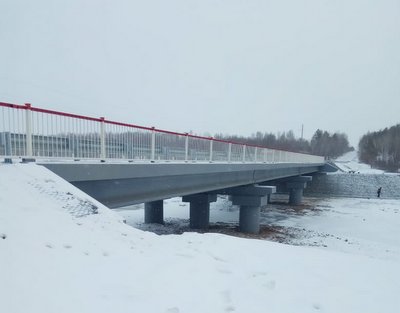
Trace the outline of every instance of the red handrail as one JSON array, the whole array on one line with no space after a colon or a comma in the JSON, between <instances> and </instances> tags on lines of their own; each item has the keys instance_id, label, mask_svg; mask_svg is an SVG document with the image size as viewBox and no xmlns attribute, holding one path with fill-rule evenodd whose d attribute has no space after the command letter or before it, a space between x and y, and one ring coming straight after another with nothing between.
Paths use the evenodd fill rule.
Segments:
<instances>
[{"instance_id":1,"label":"red handrail","mask_svg":"<svg viewBox=\"0 0 400 313\"><path fill-rule=\"evenodd\" d=\"M36 112L49 114L86 120L98 122L103 122L107 124L134 128L153 131L163 133L180 136L187 136L191 138L201 139L206 140L212 140L216 142L219 142L231 144L265 149L270 149L287 152L303 154L308 155L314 155L310 153L297 152L284 149L273 148L269 147L250 144L239 142L230 141L221 139L217 139L212 137L208 137L183 133L160 129L153 127L147 127L133 124L107 120L104 118L97 118L81 115L58 111L33 107L29 104L22 105L0 102L0 107L4 107L17 109L30 110Z\"/></svg>"}]
</instances>

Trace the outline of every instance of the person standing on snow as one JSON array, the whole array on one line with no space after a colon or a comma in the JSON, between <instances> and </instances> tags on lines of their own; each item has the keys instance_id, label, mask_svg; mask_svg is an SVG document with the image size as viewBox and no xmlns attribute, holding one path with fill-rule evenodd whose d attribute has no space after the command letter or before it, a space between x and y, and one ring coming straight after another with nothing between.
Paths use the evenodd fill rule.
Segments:
<instances>
[{"instance_id":1,"label":"person standing on snow","mask_svg":"<svg viewBox=\"0 0 400 313\"><path fill-rule=\"evenodd\" d=\"M377 197L380 198L382 190L382 187L379 187L377 191Z\"/></svg>"}]
</instances>

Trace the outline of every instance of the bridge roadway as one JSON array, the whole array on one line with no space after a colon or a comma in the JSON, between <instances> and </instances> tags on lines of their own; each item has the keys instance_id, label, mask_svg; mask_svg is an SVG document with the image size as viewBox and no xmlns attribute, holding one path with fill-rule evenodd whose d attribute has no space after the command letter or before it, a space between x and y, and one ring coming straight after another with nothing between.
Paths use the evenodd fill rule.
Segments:
<instances>
[{"instance_id":1,"label":"bridge roadway","mask_svg":"<svg viewBox=\"0 0 400 313\"><path fill-rule=\"evenodd\" d=\"M163 199L174 197L183 197L183 201L190 202L190 227L195 228L207 228L209 221L209 203L216 201L216 194L230 194L233 204L240 205L240 217L239 224L242 231L254 233L259 232L259 221L260 207L267 204L269 195L276 191L275 187L261 186L279 181L285 185L287 190L290 194L290 202L295 205L300 204L306 183L312 177L300 175L309 175L320 172L335 171L328 163L277 163L273 164L259 163L248 164L240 163L127 163L47 162L38 162L110 208L115 208L140 203L145 203L145 222L163 223Z\"/></svg>"}]
</instances>

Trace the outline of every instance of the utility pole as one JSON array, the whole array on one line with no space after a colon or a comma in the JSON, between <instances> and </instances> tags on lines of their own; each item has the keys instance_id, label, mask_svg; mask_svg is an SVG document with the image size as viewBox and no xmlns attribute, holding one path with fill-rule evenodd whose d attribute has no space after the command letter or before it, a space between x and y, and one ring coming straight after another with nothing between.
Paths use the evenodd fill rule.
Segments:
<instances>
[{"instance_id":1,"label":"utility pole","mask_svg":"<svg viewBox=\"0 0 400 313\"><path fill-rule=\"evenodd\" d=\"M301 133L301 140L303 140L304 124L302 124Z\"/></svg>"}]
</instances>

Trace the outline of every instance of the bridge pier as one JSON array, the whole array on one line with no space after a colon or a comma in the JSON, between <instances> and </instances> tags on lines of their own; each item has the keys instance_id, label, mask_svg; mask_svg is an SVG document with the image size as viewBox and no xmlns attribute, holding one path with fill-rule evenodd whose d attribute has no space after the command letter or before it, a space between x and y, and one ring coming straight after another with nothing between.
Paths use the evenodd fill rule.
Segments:
<instances>
[{"instance_id":1,"label":"bridge pier","mask_svg":"<svg viewBox=\"0 0 400 313\"><path fill-rule=\"evenodd\" d=\"M299 176L293 178L286 182L286 187L289 191L289 204L292 205L300 205L302 202L304 189L306 188L307 182L312 180L312 176Z\"/></svg>"},{"instance_id":2,"label":"bridge pier","mask_svg":"<svg viewBox=\"0 0 400 313\"><path fill-rule=\"evenodd\" d=\"M258 234L260 230L260 213L261 207L259 206L253 206L242 205L240 206L239 221L239 228L240 232Z\"/></svg>"},{"instance_id":3,"label":"bridge pier","mask_svg":"<svg viewBox=\"0 0 400 313\"><path fill-rule=\"evenodd\" d=\"M261 186L256 185L252 186L248 186L233 188L230 190L232 203L240 206L239 221L239 230L242 232L249 233L258 234L260 229L260 213L261 207L267 205L270 194L276 191L276 187L266 186Z\"/></svg>"},{"instance_id":4,"label":"bridge pier","mask_svg":"<svg viewBox=\"0 0 400 313\"><path fill-rule=\"evenodd\" d=\"M297 187L290 188L289 195L289 204L294 205L300 205L302 201L304 188L305 188L304 185L302 186L295 186Z\"/></svg>"},{"instance_id":5,"label":"bridge pier","mask_svg":"<svg viewBox=\"0 0 400 313\"><path fill-rule=\"evenodd\" d=\"M217 199L217 194L209 194L203 193L205 194L197 194L185 196L182 197L182 202L190 202L190 229L209 229L210 204L211 202L215 202Z\"/></svg>"},{"instance_id":6,"label":"bridge pier","mask_svg":"<svg viewBox=\"0 0 400 313\"><path fill-rule=\"evenodd\" d=\"M153 223L164 224L163 215L163 200L156 200L158 201L154 201L145 203L145 207L144 218L146 224L149 223Z\"/></svg>"}]
</instances>

